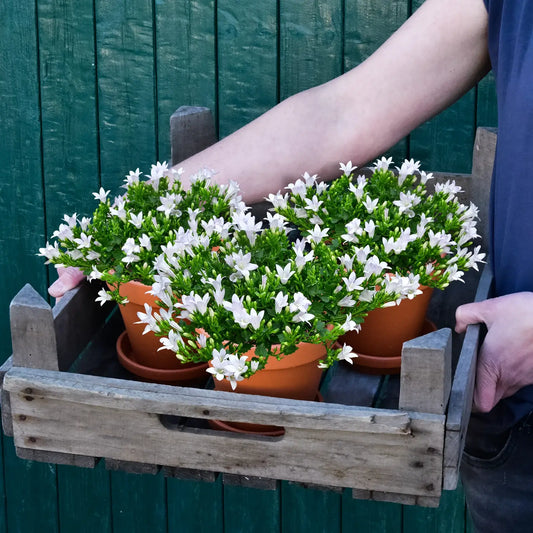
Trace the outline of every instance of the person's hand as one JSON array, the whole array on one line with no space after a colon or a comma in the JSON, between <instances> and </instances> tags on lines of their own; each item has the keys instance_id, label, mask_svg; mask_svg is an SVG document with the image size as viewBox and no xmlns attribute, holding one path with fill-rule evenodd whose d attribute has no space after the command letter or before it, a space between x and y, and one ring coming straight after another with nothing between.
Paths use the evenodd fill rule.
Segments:
<instances>
[{"instance_id":1,"label":"person's hand","mask_svg":"<svg viewBox=\"0 0 533 533\"><path fill-rule=\"evenodd\" d=\"M76 287L85 277L81 271L74 267L59 267L57 270L59 278L49 287L48 291L50 295L58 300L69 290Z\"/></svg>"},{"instance_id":2,"label":"person's hand","mask_svg":"<svg viewBox=\"0 0 533 533\"><path fill-rule=\"evenodd\" d=\"M526 385L533 384L533 292L521 292L474 303L465 304L457 308L455 330L461 334L469 324L485 323L487 327L487 334L478 354L476 381L474 392L474 409L483 412L488 412L503 398L510 396Z\"/></svg>"}]
</instances>

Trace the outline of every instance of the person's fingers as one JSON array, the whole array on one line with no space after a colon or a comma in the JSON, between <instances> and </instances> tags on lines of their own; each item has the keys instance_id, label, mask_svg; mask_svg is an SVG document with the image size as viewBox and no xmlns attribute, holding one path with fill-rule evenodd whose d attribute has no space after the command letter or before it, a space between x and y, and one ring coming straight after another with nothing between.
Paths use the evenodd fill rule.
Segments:
<instances>
[{"instance_id":1,"label":"person's fingers","mask_svg":"<svg viewBox=\"0 0 533 533\"><path fill-rule=\"evenodd\" d=\"M53 297L58 298L62 297L67 291L77 286L85 276L81 271L74 267L68 267L66 268L58 269L59 278L48 288L49 294Z\"/></svg>"},{"instance_id":2,"label":"person's fingers","mask_svg":"<svg viewBox=\"0 0 533 533\"><path fill-rule=\"evenodd\" d=\"M491 305L489 299L481 302L475 302L462 305L457 308L455 317L456 319L455 331L458 333L463 333L466 329L468 325L487 322L487 314Z\"/></svg>"},{"instance_id":3,"label":"person's fingers","mask_svg":"<svg viewBox=\"0 0 533 533\"><path fill-rule=\"evenodd\" d=\"M473 402L475 410L481 412L489 412L502 397L502 391L497 389L500 382L500 374L498 370L490 364L490 360L485 352L484 346L482 346L479 353L474 392Z\"/></svg>"}]
</instances>

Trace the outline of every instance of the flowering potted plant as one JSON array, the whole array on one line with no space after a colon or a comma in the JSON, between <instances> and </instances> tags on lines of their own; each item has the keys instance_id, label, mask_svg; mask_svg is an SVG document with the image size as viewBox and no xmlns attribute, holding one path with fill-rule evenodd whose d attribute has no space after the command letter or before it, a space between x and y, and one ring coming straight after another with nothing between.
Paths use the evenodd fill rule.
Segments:
<instances>
[{"instance_id":1,"label":"flowering potted plant","mask_svg":"<svg viewBox=\"0 0 533 533\"><path fill-rule=\"evenodd\" d=\"M54 242L40 249L40 254L47 258L47 263L78 268L91 280L99 279L107 282L108 290L101 288L96 299L102 304L110 300L118 301L127 331L118 341L119 356L128 369L145 377L168 381L182 381L181 371L187 370L183 379L187 382L191 370L184 367L171 351L159 351L160 341L151 333L143 334L143 326L138 324L137 312L144 310L144 303L148 303L153 307L157 305L153 295L147 294L154 280L153 262L165 249L178 249L191 232L203 234L208 240L213 231L241 202L237 185L218 186L210 182L210 172L202 171L196 175L189 190L184 190L179 179L181 172L169 168L165 162L153 165L148 179L142 179L139 169L130 172L125 179L125 192L111 200L108 192L102 188L94 195L98 205L91 218L65 215L63 222L53 234Z\"/></svg>"},{"instance_id":2,"label":"flowering potted plant","mask_svg":"<svg viewBox=\"0 0 533 533\"><path fill-rule=\"evenodd\" d=\"M325 243L326 228L304 232L299 238L293 240L283 216L269 213L263 227L250 213L242 211L232 214L228 237L219 241L219 248L216 252L211 249L212 243L199 245L195 239L186 249L176 250L166 249L156 262L157 273L152 293L161 301L162 310L156 313L148 307L141 320L161 337L162 343L184 361L209 362L216 388L241 392L310 400L316 397L322 369L340 359L350 361L355 355L349 346L339 346L334 342L345 332L358 329L359 324L370 310L405 296L418 287L411 277L385 276L389 265L370 254L363 260L357 258L349 246L343 249L330 247ZM281 371L295 367L296 374L285 380ZM262 382L270 369L275 375L273 384ZM308 356L304 352L304 347L314 348ZM287 383L292 387L290 391L283 388Z\"/></svg>"},{"instance_id":3,"label":"flowering potted plant","mask_svg":"<svg viewBox=\"0 0 533 533\"><path fill-rule=\"evenodd\" d=\"M389 308L376 310L366 320L359 335L349 335L349 342L359 354L397 356L389 362L394 371L398 370L399 356L403 342L420 334L423 330L425 314L433 288L444 288L452 281L461 279L463 273L484 259L479 246L472 249L472 242L478 236L476 230L477 209L472 203L468 206L461 203L456 195L462 190L452 181L436 185L431 192L427 186L433 175L419 170L420 162L405 161L396 173L390 170L392 159L382 158L375 163L369 178L362 174L355 178L352 162L341 164L342 176L329 185L307 174L287 187L288 193L271 194L268 198L273 205L273 209L302 231L327 227L330 248L337 250L354 248L358 257L373 255L390 266L391 271L402 276L412 276L419 284L417 291L421 296L399 302L398 313ZM408 308L420 304L421 310L411 323L401 322L401 334L392 340L384 332L391 332L394 316L406 317ZM369 324L382 315L388 324L379 333L380 343L368 338Z\"/></svg>"}]
</instances>

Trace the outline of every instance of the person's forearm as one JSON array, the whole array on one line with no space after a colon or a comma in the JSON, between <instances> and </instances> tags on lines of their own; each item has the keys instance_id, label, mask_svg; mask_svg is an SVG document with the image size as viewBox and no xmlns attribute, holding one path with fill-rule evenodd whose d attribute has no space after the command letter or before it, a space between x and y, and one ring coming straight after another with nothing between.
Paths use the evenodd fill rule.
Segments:
<instances>
[{"instance_id":1,"label":"person's forearm","mask_svg":"<svg viewBox=\"0 0 533 533\"><path fill-rule=\"evenodd\" d=\"M204 151L179 164L185 171L185 177L205 166L217 172L215 180L222 183L232 179L240 183L244 199L252 203L279 189L305 172L316 173L326 179L337 175L339 162L351 160L355 164L360 165L379 155L421 123L445 108L472 87L489 69L486 34L487 16L482 0L429 0L369 59L348 73L323 85L291 97L246 126Z\"/></svg>"}]
</instances>

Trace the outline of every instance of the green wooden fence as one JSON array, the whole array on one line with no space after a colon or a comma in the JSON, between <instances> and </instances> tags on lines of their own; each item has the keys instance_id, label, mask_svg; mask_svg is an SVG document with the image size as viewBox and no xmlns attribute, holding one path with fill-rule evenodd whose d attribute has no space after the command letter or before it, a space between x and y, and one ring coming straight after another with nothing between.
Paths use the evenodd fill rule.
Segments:
<instances>
[{"instance_id":1,"label":"green wooden fence","mask_svg":"<svg viewBox=\"0 0 533 533\"><path fill-rule=\"evenodd\" d=\"M291 94L330 79L360 63L417 8L421 0L266 0L245 2L233 0L2 0L0 7L0 334L0 363L10 354L8 303L26 281L45 294L51 274L35 254L65 213L93 211L89 193L101 186L115 191L128 171L138 167L147 172L152 162L169 159L169 115L180 105L205 105L214 109L220 136L225 136ZM11 438L0 440L0 533L97 532L307 532L462 532L469 529L461 491L446 493L440 508L433 510L353 500L349 494L330 493L283 483L277 492L149 476L106 471L101 465L92 470L23 461L16 458ZM475 129L479 125L496 125L493 84L488 78L443 114L420 127L390 151L397 160L406 156L422 160L424 168L468 173Z\"/></svg>"}]
</instances>

